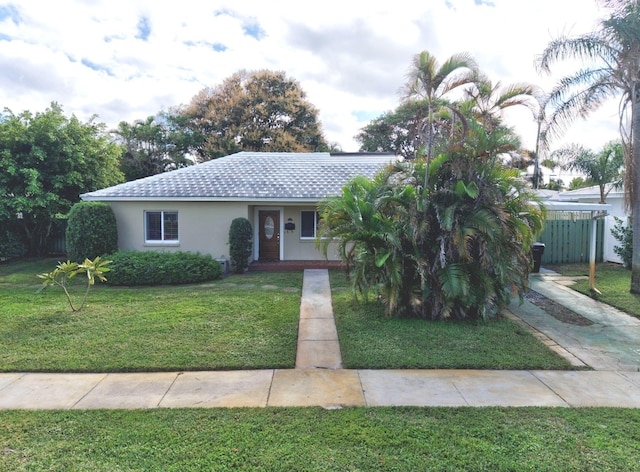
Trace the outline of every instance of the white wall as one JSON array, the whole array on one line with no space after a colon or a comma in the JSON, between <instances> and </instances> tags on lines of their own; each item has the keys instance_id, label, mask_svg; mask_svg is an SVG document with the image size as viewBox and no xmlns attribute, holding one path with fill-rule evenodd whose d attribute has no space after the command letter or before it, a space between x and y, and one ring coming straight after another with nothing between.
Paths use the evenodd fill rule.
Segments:
<instances>
[{"instance_id":1,"label":"white wall","mask_svg":"<svg viewBox=\"0 0 640 472\"><path fill-rule=\"evenodd\" d=\"M222 257L228 259L229 250L228 243L228 235L231 222L235 217L250 217L247 203L233 202L229 203L205 202L110 202L115 214L118 227L118 245L120 250L158 250L198 252L210 255L215 258ZM145 243L144 230L144 212L150 210L178 211L179 243L155 244Z\"/></svg>"},{"instance_id":2,"label":"white wall","mask_svg":"<svg viewBox=\"0 0 640 472\"><path fill-rule=\"evenodd\" d=\"M109 202L114 211L118 227L118 247L122 250L158 250L199 252L217 258L229 259L228 232L233 219L239 217L248 218L252 225L256 224L257 211L263 207L242 202ZM293 231L282 231L283 253L283 260L325 260L322 250L316 248L315 240L300 240L300 210L315 210L315 206L269 206L269 208L281 210L282 226L291 217L297 228ZM178 211L179 243L157 244L145 243L144 226L144 211ZM338 260L335 249L331 248L328 253L330 260Z\"/></svg>"}]
</instances>

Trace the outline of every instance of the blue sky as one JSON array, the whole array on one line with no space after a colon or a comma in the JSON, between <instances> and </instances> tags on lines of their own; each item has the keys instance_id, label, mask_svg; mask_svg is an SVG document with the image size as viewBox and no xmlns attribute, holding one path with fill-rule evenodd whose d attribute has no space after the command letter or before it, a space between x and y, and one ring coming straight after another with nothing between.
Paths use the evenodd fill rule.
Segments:
<instances>
[{"instance_id":1,"label":"blue sky","mask_svg":"<svg viewBox=\"0 0 640 472\"><path fill-rule=\"evenodd\" d=\"M593 30L603 12L593 0L433 0L368 1L365 8L362 3L331 0L321 2L237 0L182 0L174 3L151 0L0 0L0 107L17 112L44 110L53 100L61 104L66 112L85 120L95 114L111 128L121 121L142 119L173 106L185 104L202 88L214 86L238 70L268 69L282 71L299 82L311 102L318 108L326 137L349 151L358 150L353 136L372 118L396 107L412 56L425 49L443 61L454 53L466 51L473 55L484 72L496 83L530 82L548 89L563 74L575 69L575 65L558 66L556 76L544 77L535 72L535 60L550 40L561 34L578 34ZM615 102L587 122L575 125L563 142L579 142L594 149L617 136ZM521 135L526 146L533 147L536 126L529 111L521 110L505 117Z\"/></svg>"}]
</instances>

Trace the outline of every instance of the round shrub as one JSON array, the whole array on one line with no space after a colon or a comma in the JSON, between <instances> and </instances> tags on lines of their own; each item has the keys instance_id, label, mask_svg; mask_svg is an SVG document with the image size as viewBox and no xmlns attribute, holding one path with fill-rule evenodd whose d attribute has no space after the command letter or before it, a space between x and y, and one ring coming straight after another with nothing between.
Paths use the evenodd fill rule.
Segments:
<instances>
[{"instance_id":1,"label":"round shrub","mask_svg":"<svg viewBox=\"0 0 640 472\"><path fill-rule=\"evenodd\" d=\"M229 234L230 258L232 270L236 273L243 273L246 268L248 268L249 258L251 256L253 236L253 231L252 226L248 219L244 218L235 218L232 222L230 227Z\"/></svg>"},{"instance_id":2,"label":"round shrub","mask_svg":"<svg viewBox=\"0 0 640 472\"><path fill-rule=\"evenodd\" d=\"M128 286L143 285L163 285L196 283L215 279L220 277L222 273L222 266L209 255L187 252L127 251L121 251L105 257L111 261L110 271L107 277L107 284Z\"/></svg>"},{"instance_id":3,"label":"round shrub","mask_svg":"<svg viewBox=\"0 0 640 472\"><path fill-rule=\"evenodd\" d=\"M101 202L78 202L71 209L69 213L66 235L66 244L67 258L72 261L79 262L87 258L92 260L96 257L115 252L118 248L117 226L115 216L112 209L108 204Z\"/></svg>"}]
</instances>

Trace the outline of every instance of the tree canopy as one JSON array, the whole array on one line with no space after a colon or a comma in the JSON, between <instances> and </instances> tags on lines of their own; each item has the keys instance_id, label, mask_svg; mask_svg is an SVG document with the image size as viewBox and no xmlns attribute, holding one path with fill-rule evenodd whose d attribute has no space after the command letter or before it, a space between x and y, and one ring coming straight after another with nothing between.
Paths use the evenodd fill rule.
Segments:
<instances>
[{"instance_id":1,"label":"tree canopy","mask_svg":"<svg viewBox=\"0 0 640 472\"><path fill-rule=\"evenodd\" d=\"M113 133L117 140L123 147L123 153L121 159L121 168L127 181L138 179L186 166L194 163L187 158L191 149L197 146L196 138L184 128L180 122L175 122L180 118L170 114L165 113L155 116L150 116L143 120L138 120L132 123L120 122L117 129Z\"/></svg>"},{"instance_id":2,"label":"tree canopy","mask_svg":"<svg viewBox=\"0 0 640 472\"><path fill-rule=\"evenodd\" d=\"M194 149L197 160L206 160L241 151L284 152L302 152L321 151L329 148L322 132L317 110L307 99L306 94L301 88L298 82L287 77L284 72L276 72L265 70L249 72L243 70L234 74L215 87L204 89L194 96L189 104L174 110L175 114L184 118L186 126L201 139L201 144Z\"/></svg>"},{"instance_id":3,"label":"tree canopy","mask_svg":"<svg viewBox=\"0 0 640 472\"><path fill-rule=\"evenodd\" d=\"M54 218L66 214L79 199L80 194L122 182L122 174L119 169L120 147L110 140L103 124L92 119L84 124L74 116L65 117L61 105L54 103L44 111L34 114L27 111L17 114L6 108L0 118L0 224L18 226L27 245L29 255L42 255L46 250L47 240Z\"/></svg>"}]
</instances>

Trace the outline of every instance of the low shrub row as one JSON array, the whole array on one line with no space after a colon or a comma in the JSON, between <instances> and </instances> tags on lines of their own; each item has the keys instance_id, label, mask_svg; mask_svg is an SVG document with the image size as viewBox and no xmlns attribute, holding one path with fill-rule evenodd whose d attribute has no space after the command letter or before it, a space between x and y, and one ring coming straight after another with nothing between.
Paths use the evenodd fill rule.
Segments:
<instances>
[{"instance_id":1,"label":"low shrub row","mask_svg":"<svg viewBox=\"0 0 640 472\"><path fill-rule=\"evenodd\" d=\"M145 285L183 284L201 282L216 279L222 275L222 266L209 255L186 252L122 251L104 257L113 262L109 265L110 271L107 278L107 284L124 286Z\"/></svg>"}]
</instances>

